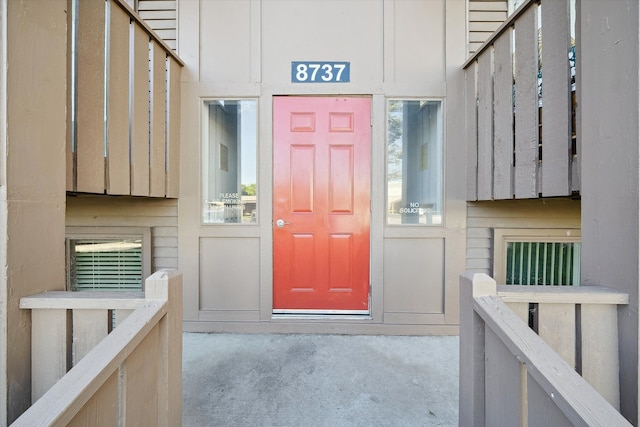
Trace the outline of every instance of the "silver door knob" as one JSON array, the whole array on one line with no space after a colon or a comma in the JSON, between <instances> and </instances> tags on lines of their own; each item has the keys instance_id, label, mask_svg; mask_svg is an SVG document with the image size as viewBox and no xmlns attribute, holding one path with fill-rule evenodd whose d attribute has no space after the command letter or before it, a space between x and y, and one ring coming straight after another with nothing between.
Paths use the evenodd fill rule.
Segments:
<instances>
[{"instance_id":1,"label":"silver door knob","mask_svg":"<svg viewBox=\"0 0 640 427\"><path fill-rule=\"evenodd\" d=\"M281 228L288 224L291 224L288 222L286 222L282 219L278 219L276 222L276 226L279 228Z\"/></svg>"}]
</instances>

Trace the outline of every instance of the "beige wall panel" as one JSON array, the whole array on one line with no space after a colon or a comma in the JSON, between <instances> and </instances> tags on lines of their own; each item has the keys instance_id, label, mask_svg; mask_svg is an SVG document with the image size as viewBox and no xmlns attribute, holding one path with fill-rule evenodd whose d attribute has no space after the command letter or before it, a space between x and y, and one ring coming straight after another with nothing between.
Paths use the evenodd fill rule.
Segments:
<instances>
[{"instance_id":1,"label":"beige wall panel","mask_svg":"<svg viewBox=\"0 0 640 427\"><path fill-rule=\"evenodd\" d=\"M165 152L166 146L165 142L166 118L166 54L160 45L154 41L151 45L151 91L150 116L151 120L150 125L150 161L149 165L150 171L150 195L153 197L161 197L165 196L165 184L166 180L165 171Z\"/></svg>"},{"instance_id":2,"label":"beige wall panel","mask_svg":"<svg viewBox=\"0 0 640 427\"><path fill-rule=\"evenodd\" d=\"M362 84L382 81L382 34L378 29L382 22L382 2L348 2L336 0L307 2L294 2L287 0L263 2L262 41L262 53L264 80L278 84L291 83L291 61L311 60L326 61L351 61L351 82ZM322 84L315 84L314 89L324 91L338 90L341 85L333 83L330 89Z\"/></svg>"},{"instance_id":3,"label":"beige wall panel","mask_svg":"<svg viewBox=\"0 0 640 427\"><path fill-rule=\"evenodd\" d=\"M0 104L0 175L0 228L3 234L0 244L0 262L3 267L0 276L0 400L0 424L9 424L30 405L31 368L30 363L30 314L17 308L21 297L49 290L60 290L64 288L64 201L66 185L66 131L67 23L67 1L52 1L26 0L2 2L3 27L0 33L0 93L4 100Z\"/></svg>"},{"instance_id":4,"label":"beige wall panel","mask_svg":"<svg viewBox=\"0 0 640 427\"><path fill-rule=\"evenodd\" d=\"M384 258L384 312L425 313L442 313L444 309L444 239L385 239Z\"/></svg>"},{"instance_id":5,"label":"beige wall panel","mask_svg":"<svg viewBox=\"0 0 640 427\"><path fill-rule=\"evenodd\" d=\"M396 1L394 8L395 30L394 35L394 56L395 82L438 82L444 80L445 42L444 38L445 34L444 20L445 14L445 0L433 1ZM385 61L392 60L385 56Z\"/></svg>"},{"instance_id":6,"label":"beige wall panel","mask_svg":"<svg viewBox=\"0 0 640 427\"><path fill-rule=\"evenodd\" d=\"M104 128L104 76L105 14L104 1L87 1L78 3L77 9L78 33L83 35L77 41L77 112L76 119L77 127L76 138L77 174L77 191L103 194L105 189Z\"/></svg>"},{"instance_id":7,"label":"beige wall panel","mask_svg":"<svg viewBox=\"0 0 640 427\"><path fill-rule=\"evenodd\" d=\"M200 30L200 66L203 80L219 83L226 82L250 82L250 37L251 33L250 16L251 2L247 0L200 1L200 13L202 17L206 17Z\"/></svg>"},{"instance_id":8,"label":"beige wall panel","mask_svg":"<svg viewBox=\"0 0 640 427\"><path fill-rule=\"evenodd\" d=\"M107 119L107 194L122 195L130 194L129 128L129 51L130 29L130 16L120 7L110 0L109 4L111 17L109 32L109 59L108 82L109 87L107 104L108 108Z\"/></svg>"},{"instance_id":9,"label":"beige wall panel","mask_svg":"<svg viewBox=\"0 0 640 427\"><path fill-rule=\"evenodd\" d=\"M200 310L259 310L259 240L246 238L223 238L219 239L211 238L200 238Z\"/></svg>"},{"instance_id":10,"label":"beige wall panel","mask_svg":"<svg viewBox=\"0 0 640 427\"><path fill-rule=\"evenodd\" d=\"M131 126L131 194L139 196L149 196L149 190L149 75L149 36L140 26L134 26L133 55L133 82L132 97L133 95Z\"/></svg>"}]
</instances>

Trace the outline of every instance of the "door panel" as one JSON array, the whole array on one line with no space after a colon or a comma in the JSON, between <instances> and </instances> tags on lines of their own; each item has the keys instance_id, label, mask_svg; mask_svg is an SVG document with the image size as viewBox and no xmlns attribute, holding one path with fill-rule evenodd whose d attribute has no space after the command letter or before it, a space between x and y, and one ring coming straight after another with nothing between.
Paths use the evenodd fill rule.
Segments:
<instances>
[{"instance_id":1,"label":"door panel","mask_svg":"<svg viewBox=\"0 0 640 427\"><path fill-rule=\"evenodd\" d=\"M290 97L275 97L274 105L274 312L302 310L333 311L337 310L368 311L369 307L370 145L370 98ZM280 227L276 220L282 220Z\"/></svg>"}]
</instances>

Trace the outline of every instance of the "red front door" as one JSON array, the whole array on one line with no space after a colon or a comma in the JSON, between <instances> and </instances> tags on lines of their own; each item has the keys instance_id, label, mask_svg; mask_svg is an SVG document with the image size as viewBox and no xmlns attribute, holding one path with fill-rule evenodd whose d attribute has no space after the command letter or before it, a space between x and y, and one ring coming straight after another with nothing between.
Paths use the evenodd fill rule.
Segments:
<instances>
[{"instance_id":1,"label":"red front door","mask_svg":"<svg viewBox=\"0 0 640 427\"><path fill-rule=\"evenodd\" d=\"M326 312L344 310L361 312L369 310L370 160L370 98L300 97L274 97L274 112L274 311L281 312L304 310Z\"/></svg>"}]
</instances>

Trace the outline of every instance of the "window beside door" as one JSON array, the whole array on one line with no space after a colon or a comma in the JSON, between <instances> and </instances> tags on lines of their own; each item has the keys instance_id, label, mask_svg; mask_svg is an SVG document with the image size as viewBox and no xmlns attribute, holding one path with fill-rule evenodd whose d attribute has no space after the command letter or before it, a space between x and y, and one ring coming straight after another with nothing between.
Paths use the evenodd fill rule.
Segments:
<instances>
[{"instance_id":1,"label":"window beside door","mask_svg":"<svg viewBox=\"0 0 640 427\"><path fill-rule=\"evenodd\" d=\"M206 224L251 224L257 222L257 113L257 100L209 100L204 102L203 119L203 145L202 149L203 167L203 191L202 222Z\"/></svg>"},{"instance_id":2,"label":"window beside door","mask_svg":"<svg viewBox=\"0 0 640 427\"><path fill-rule=\"evenodd\" d=\"M580 286L580 257L581 253L580 230L570 229L566 230L560 229L494 229L494 274L497 282L511 285Z\"/></svg>"},{"instance_id":3,"label":"window beside door","mask_svg":"<svg viewBox=\"0 0 640 427\"><path fill-rule=\"evenodd\" d=\"M442 100L389 100L387 106L387 225L443 225L443 147Z\"/></svg>"},{"instance_id":4,"label":"window beside door","mask_svg":"<svg viewBox=\"0 0 640 427\"><path fill-rule=\"evenodd\" d=\"M150 273L150 232L148 228L137 227L127 228L92 227L88 228L76 227L69 227L67 231L66 250L67 289L73 291L142 291L144 280Z\"/></svg>"}]
</instances>

